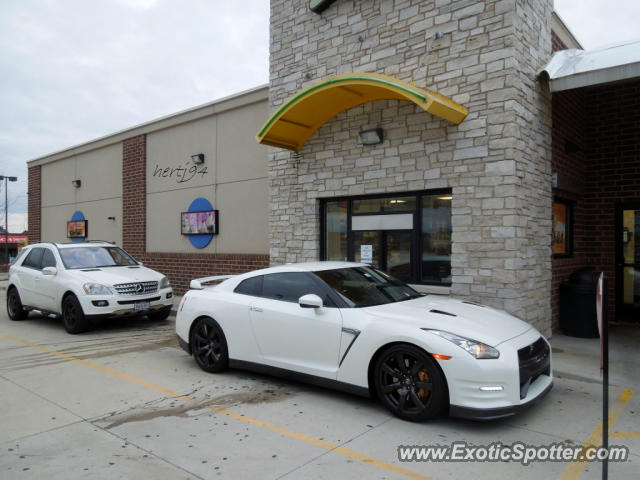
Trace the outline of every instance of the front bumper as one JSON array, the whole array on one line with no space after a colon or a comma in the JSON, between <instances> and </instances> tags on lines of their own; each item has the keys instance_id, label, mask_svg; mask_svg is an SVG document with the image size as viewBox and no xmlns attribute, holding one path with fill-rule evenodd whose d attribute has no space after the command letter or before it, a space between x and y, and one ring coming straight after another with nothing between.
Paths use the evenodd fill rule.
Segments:
<instances>
[{"instance_id":1,"label":"front bumper","mask_svg":"<svg viewBox=\"0 0 640 480\"><path fill-rule=\"evenodd\" d=\"M78 297L85 315L91 319L135 315L143 315L151 312L173 307L173 292L171 288L166 288L155 292L142 295L83 295ZM140 305L147 308L140 309Z\"/></svg>"},{"instance_id":2,"label":"front bumper","mask_svg":"<svg viewBox=\"0 0 640 480\"><path fill-rule=\"evenodd\" d=\"M510 416L530 407L546 395L553 385L550 350L545 362L526 383L520 377L529 371L520 364L518 351L535 343L541 336L535 329L531 329L523 334L497 345L500 355L498 359L479 360L458 356L449 360L440 362L448 382L450 397L450 409L448 413L452 416L482 420L489 420Z\"/></svg>"}]
</instances>

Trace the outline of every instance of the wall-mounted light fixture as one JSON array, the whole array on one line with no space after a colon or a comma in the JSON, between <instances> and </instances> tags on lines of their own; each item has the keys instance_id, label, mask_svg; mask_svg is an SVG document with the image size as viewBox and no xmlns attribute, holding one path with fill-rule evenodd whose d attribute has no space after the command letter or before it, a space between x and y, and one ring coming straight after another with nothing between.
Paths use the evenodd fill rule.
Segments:
<instances>
[{"instance_id":1,"label":"wall-mounted light fixture","mask_svg":"<svg viewBox=\"0 0 640 480\"><path fill-rule=\"evenodd\" d=\"M80 188L81 186L81 180L77 179L73 180L72 181L72 185L76 188Z\"/></svg>"},{"instance_id":2,"label":"wall-mounted light fixture","mask_svg":"<svg viewBox=\"0 0 640 480\"><path fill-rule=\"evenodd\" d=\"M191 156L191 159L194 164L200 164L204 163L205 157L203 153L199 153Z\"/></svg>"},{"instance_id":3,"label":"wall-mounted light fixture","mask_svg":"<svg viewBox=\"0 0 640 480\"><path fill-rule=\"evenodd\" d=\"M363 145L374 145L379 144L383 142L383 128L376 128L369 130L361 131L359 134Z\"/></svg>"},{"instance_id":4,"label":"wall-mounted light fixture","mask_svg":"<svg viewBox=\"0 0 640 480\"><path fill-rule=\"evenodd\" d=\"M114 222L116 218L115 217L115 216L110 216L106 218L109 220L113 220Z\"/></svg>"}]
</instances>

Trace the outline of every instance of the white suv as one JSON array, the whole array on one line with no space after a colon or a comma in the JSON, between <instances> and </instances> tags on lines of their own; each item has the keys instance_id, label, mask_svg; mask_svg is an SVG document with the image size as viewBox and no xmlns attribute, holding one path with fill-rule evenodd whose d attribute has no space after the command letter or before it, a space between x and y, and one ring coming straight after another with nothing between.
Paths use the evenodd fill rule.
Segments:
<instances>
[{"instance_id":1,"label":"white suv","mask_svg":"<svg viewBox=\"0 0 640 480\"><path fill-rule=\"evenodd\" d=\"M22 250L10 269L7 291L7 313L12 320L23 320L32 309L50 315L61 316L66 330L70 333L79 333L88 329L92 320L109 317L132 315L145 315L155 320L165 320L170 314L173 303L173 294L168 278L157 272L143 266L121 248L106 242L85 242L72 244L44 243L29 245Z\"/></svg>"}]
</instances>

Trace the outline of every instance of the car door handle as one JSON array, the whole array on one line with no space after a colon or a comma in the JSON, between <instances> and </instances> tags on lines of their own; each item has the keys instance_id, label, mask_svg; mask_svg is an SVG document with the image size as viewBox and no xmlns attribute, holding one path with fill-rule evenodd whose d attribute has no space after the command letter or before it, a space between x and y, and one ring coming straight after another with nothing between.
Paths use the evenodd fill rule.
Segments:
<instances>
[{"instance_id":1,"label":"car door handle","mask_svg":"<svg viewBox=\"0 0 640 480\"><path fill-rule=\"evenodd\" d=\"M263 312L262 308L256 307L251 306L250 309L250 311L259 312Z\"/></svg>"}]
</instances>

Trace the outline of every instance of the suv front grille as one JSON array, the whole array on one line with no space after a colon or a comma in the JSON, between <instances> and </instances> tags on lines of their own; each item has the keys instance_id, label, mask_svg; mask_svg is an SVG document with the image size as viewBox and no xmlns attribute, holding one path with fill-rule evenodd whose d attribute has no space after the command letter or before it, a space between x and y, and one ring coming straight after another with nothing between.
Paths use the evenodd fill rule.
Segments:
<instances>
[{"instance_id":1,"label":"suv front grille","mask_svg":"<svg viewBox=\"0 0 640 480\"><path fill-rule=\"evenodd\" d=\"M146 282L135 282L129 283L115 284L114 287L117 293L124 295L139 295L153 293L157 292L158 286L158 281L148 281Z\"/></svg>"},{"instance_id":2,"label":"suv front grille","mask_svg":"<svg viewBox=\"0 0 640 480\"><path fill-rule=\"evenodd\" d=\"M530 384L541 375L550 375L550 352L549 345L541 336L538 340L530 345L518 350L520 385L520 398L522 399L526 397Z\"/></svg>"}]
</instances>

